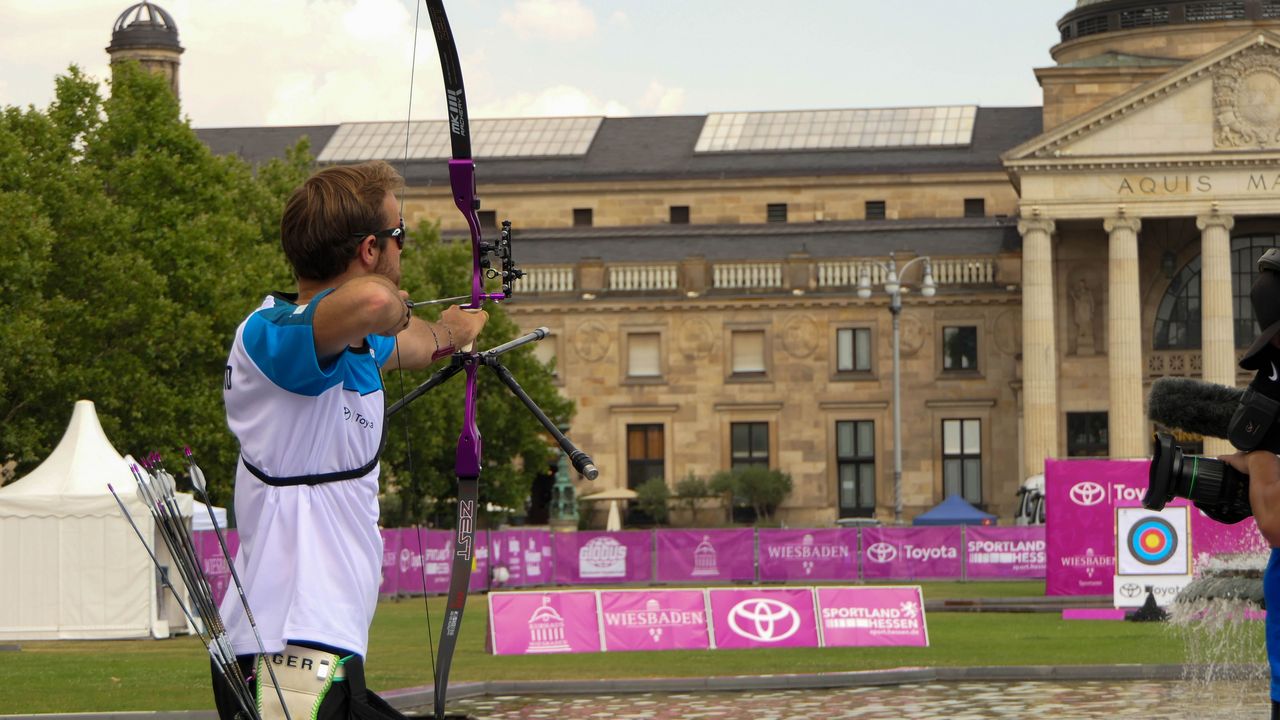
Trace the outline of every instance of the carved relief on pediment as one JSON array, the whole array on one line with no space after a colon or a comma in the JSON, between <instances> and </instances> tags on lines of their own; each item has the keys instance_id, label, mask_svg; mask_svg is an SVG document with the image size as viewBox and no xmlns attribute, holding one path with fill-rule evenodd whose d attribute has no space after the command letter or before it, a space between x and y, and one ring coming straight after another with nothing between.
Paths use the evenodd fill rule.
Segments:
<instances>
[{"instance_id":1,"label":"carved relief on pediment","mask_svg":"<svg viewBox=\"0 0 1280 720\"><path fill-rule=\"evenodd\" d=\"M1280 149L1280 49L1269 46L1258 46L1241 52L1219 66L1213 77L1214 126L1215 148Z\"/></svg>"}]
</instances>

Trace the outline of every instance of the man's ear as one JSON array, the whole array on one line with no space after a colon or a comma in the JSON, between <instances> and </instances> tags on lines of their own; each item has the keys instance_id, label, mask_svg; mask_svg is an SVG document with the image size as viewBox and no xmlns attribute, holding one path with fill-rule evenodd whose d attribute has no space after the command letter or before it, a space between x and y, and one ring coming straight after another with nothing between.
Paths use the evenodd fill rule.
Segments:
<instances>
[{"instance_id":1,"label":"man's ear","mask_svg":"<svg viewBox=\"0 0 1280 720\"><path fill-rule=\"evenodd\" d=\"M371 235L369 235L362 239L357 252L357 258L362 265L373 267L377 261L377 238Z\"/></svg>"}]
</instances>

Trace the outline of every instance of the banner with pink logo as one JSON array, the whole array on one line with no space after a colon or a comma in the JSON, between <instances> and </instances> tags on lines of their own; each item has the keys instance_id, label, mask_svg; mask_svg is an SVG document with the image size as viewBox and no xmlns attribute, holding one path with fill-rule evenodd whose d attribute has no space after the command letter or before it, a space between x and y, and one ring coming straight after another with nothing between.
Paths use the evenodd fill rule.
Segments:
<instances>
[{"instance_id":1,"label":"banner with pink logo","mask_svg":"<svg viewBox=\"0 0 1280 720\"><path fill-rule=\"evenodd\" d=\"M604 651L705 650L710 648L704 590L611 590L599 592L600 614Z\"/></svg>"},{"instance_id":2,"label":"banner with pink logo","mask_svg":"<svg viewBox=\"0 0 1280 720\"><path fill-rule=\"evenodd\" d=\"M397 589L399 593L412 595L429 594L441 594L447 592L454 532L447 530L432 530L409 528L400 530L400 544L397 567L398 581Z\"/></svg>"},{"instance_id":3,"label":"banner with pink logo","mask_svg":"<svg viewBox=\"0 0 1280 720\"><path fill-rule=\"evenodd\" d=\"M970 579L1012 579L1045 578L1046 537L1045 526L1008 527L989 527L970 525L965 528L965 578Z\"/></svg>"},{"instance_id":4,"label":"banner with pink logo","mask_svg":"<svg viewBox=\"0 0 1280 720\"><path fill-rule=\"evenodd\" d=\"M901 528L864 528L860 530L861 542L862 578L868 580L895 579L960 579L962 575L961 540L961 526L936 526Z\"/></svg>"},{"instance_id":5,"label":"banner with pink logo","mask_svg":"<svg viewBox=\"0 0 1280 720\"><path fill-rule=\"evenodd\" d=\"M503 530L491 532L490 550L494 559L495 567L501 566L507 568L508 578L499 585L505 587L518 587L550 584L555 580L551 570L550 533L544 530Z\"/></svg>"},{"instance_id":6,"label":"banner with pink logo","mask_svg":"<svg viewBox=\"0 0 1280 720\"><path fill-rule=\"evenodd\" d=\"M558 533L554 535L554 570L557 584L639 583L652 581L652 534L647 531L625 531L621 532L588 532Z\"/></svg>"},{"instance_id":7,"label":"banner with pink logo","mask_svg":"<svg viewBox=\"0 0 1280 720\"><path fill-rule=\"evenodd\" d=\"M601 652L596 593L592 591L561 591L557 592L492 592L489 596L489 633L486 648L495 655L503 655Z\"/></svg>"},{"instance_id":8,"label":"banner with pink logo","mask_svg":"<svg viewBox=\"0 0 1280 720\"><path fill-rule=\"evenodd\" d=\"M383 545L382 568L382 579L379 589L379 595L386 596L393 596L399 593L399 553L402 534L400 530L392 529L380 529Z\"/></svg>"},{"instance_id":9,"label":"banner with pink logo","mask_svg":"<svg viewBox=\"0 0 1280 720\"><path fill-rule=\"evenodd\" d=\"M929 644L921 588L915 587L821 587L815 589L822 627L823 646L829 647L916 646L927 647Z\"/></svg>"},{"instance_id":10,"label":"banner with pink logo","mask_svg":"<svg viewBox=\"0 0 1280 720\"><path fill-rule=\"evenodd\" d=\"M473 558L473 565L468 587L470 592L481 592L490 589L491 585L490 575L491 569L488 559L490 552L490 537L493 531L479 530L475 534L475 548Z\"/></svg>"},{"instance_id":11,"label":"banner with pink logo","mask_svg":"<svg viewBox=\"0 0 1280 720\"><path fill-rule=\"evenodd\" d=\"M688 531L663 529L655 531L658 557L657 578L658 582L722 582L755 580L755 566L754 532L750 529L712 529Z\"/></svg>"},{"instance_id":12,"label":"banner with pink logo","mask_svg":"<svg viewBox=\"0 0 1280 720\"><path fill-rule=\"evenodd\" d=\"M732 649L776 647L817 647L819 643L812 588L772 588L738 589L715 588L708 590L715 648Z\"/></svg>"},{"instance_id":13,"label":"banner with pink logo","mask_svg":"<svg viewBox=\"0 0 1280 720\"><path fill-rule=\"evenodd\" d=\"M206 576L215 601L220 604L223 597L231 586L233 581L230 566L223 552L215 530L192 531L193 546L202 569ZM235 529L223 530L224 540L233 559L239 547L238 533Z\"/></svg>"},{"instance_id":14,"label":"banner with pink logo","mask_svg":"<svg viewBox=\"0 0 1280 720\"><path fill-rule=\"evenodd\" d=\"M788 529L762 529L758 530L759 546L759 578L764 582L838 580L858 580L858 538L856 529L833 529L792 530Z\"/></svg>"},{"instance_id":15,"label":"banner with pink logo","mask_svg":"<svg viewBox=\"0 0 1280 720\"><path fill-rule=\"evenodd\" d=\"M1112 595L1115 569L1115 508L1140 506L1148 485L1150 460L1051 460L1046 460L1046 595ZM1209 556L1222 553L1261 552L1267 549L1252 518L1233 525L1218 524L1193 507L1191 514L1191 551L1194 562L1204 562ZM1175 507L1189 504L1184 499L1176 499L1168 505Z\"/></svg>"}]
</instances>

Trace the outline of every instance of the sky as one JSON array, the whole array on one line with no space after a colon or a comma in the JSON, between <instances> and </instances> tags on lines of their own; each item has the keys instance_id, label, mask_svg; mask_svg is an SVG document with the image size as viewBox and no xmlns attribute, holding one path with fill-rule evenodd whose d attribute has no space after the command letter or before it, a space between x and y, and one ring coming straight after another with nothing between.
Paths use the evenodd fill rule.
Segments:
<instances>
[{"instance_id":1,"label":"sky","mask_svg":"<svg viewBox=\"0 0 1280 720\"><path fill-rule=\"evenodd\" d=\"M471 117L679 115L715 112L965 105L1014 106L1042 104L1033 68L1053 65L1049 50L1058 40L1056 21L1076 5L1072 0L483 0L445 0L459 50ZM184 51L180 75L183 110L195 127L332 124L339 122L444 118L439 61L424 6L414 28L419 4L411 0L158 0L175 19ZM108 77L107 47L115 20L131 0L0 0L0 106L48 106L56 77L73 64L103 81Z\"/></svg>"}]
</instances>

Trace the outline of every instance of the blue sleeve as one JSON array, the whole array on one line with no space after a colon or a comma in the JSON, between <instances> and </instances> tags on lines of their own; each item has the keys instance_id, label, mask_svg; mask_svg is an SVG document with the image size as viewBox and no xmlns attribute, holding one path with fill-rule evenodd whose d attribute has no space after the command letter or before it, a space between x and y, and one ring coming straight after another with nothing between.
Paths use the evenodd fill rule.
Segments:
<instances>
[{"instance_id":1,"label":"blue sleeve","mask_svg":"<svg viewBox=\"0 0 1280 720\"><path fill-rule=\"evenodd\" d=\"M1266 646L1271 676L1270 693L1272 701L1280 701L1280 549L1273 548L1263 578L1264 599L1266 606L1265 626Z\"/></svg>"},{"instance_id":2,"label":"blue sleeve","mask_svg":"<svg viewBox=\"0 0 1280 720\"><path fill-rule=\"evenodd\" d=\"M366 341L371 349L378 366L383 367L390 359L395 351L397 341L395 337L391 337L376 335L371 335L366 337Z\"/></svg>"},{"instance_id":3,"label":"blue sleeve","mask_svg":"<svg viewBox=\"0 0 1280 720\"><path fill-rule=\"evenodd\" d=\"M325 290L305 305L296 306L285 304L258 311L246 322L242 337L245 349L251 359L272 382L284 389L301 395L316 396L344 380L336 362L329 363L327 368L321 367L316 354L313 327L313 320L316 303L333 290Z\"/></svg>"}]
</instances>

